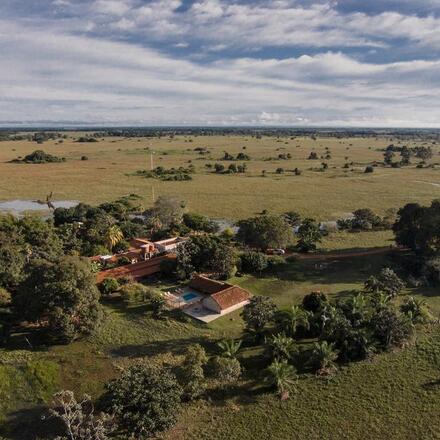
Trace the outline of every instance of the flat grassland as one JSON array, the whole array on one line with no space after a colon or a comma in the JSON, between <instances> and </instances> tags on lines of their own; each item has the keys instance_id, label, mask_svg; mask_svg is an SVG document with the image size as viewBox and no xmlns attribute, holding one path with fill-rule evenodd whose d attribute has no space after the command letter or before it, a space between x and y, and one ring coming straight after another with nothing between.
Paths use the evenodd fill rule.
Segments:
<instances>
[{"instance_id":1,"label":"flat grassland","mask_svg":"<svg viewBox=\"0 0 440 440\"><path fill-rule=\"evenodd\" d=\"M383 149L390 144L411 146L422 145L422 141L401 141L389 137L349 138L319 137L315 140L309 137L284 138L266 137L259 139L249 136L177 136L173 138L126 138L106 137L95 143L81 143L73 141L84 133L68 133L69 138L59 145L56 141L46 141L42 145L29 141L0 142L0 200L9 200L14 198L43 199L53 190L55 200L69 199L92 203L105 202L130 193L142 195L146 207L151 205L153 196L167 195L176 196L187 202L188 209L217 218L238 219L253 215L265 209L277 213L294 210L322 221L336 219L358 208L367 207L383 215L388 208L398 208L409 202L428 203L440 193L440 146L432 145L434 156L427 164L439 163L438 167L416 169L416 159L411 166L398 169L378 167L370 174L364 174L365 165L383 161ZM154 152L154 166L172 167L187 166L191 163L197 168L192 181L167 182L132 175L137 169L150 169L150 154L146 148ZM217 174L206 168L205 164L219 162L225 151L233 155L244 152L252 159L246 162L248 170L245 174ZM37 148L67 159L66 163L57 163L37 165L7 163L12 159L28 154ZM201 156L194 148L206 147L210 153ZM312 150L318 154L319 160L306 160ZM291 160L278 160L278 154L291 154ZM322 162L329 164L326 172L319 171ZM329 148L331 159L320 159L326 155L325 147ZM239 164L243 161L221 161L226 167L231 163ZM292 171L298 167L303 173L296 177ZM284 168L285 174L276 174L276 168ZM89 160L81 161L81 156L87 156ZM262 177L262 170L266 170L266 177ZM346 169L342 167L347 163L351 165Z\"/></svg>"},{"instance_id":2,"label":"flat grassland","mask_svg":"<svg viewBox=\"0 0 440 440\"><path fill-rule=\"evenodd\" d=\"M390 208L397 208L408 202L428 203L440 195L440 167L418 169L413 165L398 169L378 167L370 174L363 173L366 164L382 161L382 149L398 140L388 138L284 138L221 136L138 139L106 138L97 143L77 143L70 138L80 133L69 133L69 138L57 146L53 140L40 145L26 141L0 142L0 200L23 199L43 199L51 190L57 200L72 199L92 203L108 201L129 193L136 193L144 197L145 206L152 204L152 186L156 195L174 195L187 202L188 209L217 218L237 219L253 215L265 209L277 213L293 210L320 220L333 220L358 208L367 207L382 215ZM185 404L176 426L160 438L168 440L208 439L309 440L320 439L381 440L385 438L401 440L440 438L440 381L440 331L435 326L417 335L417 342L404 349L382 354L368 361L343 366L333 380L324 380L300 370L296 390L289 401L283 403L266 388L262 377L254 377L262 360L262 347L241 350L240 361L249 371L232 391L218 395L212 400ZM0 436L15 440L45 438L42 410L54 392L64 388L98 397L106 381L118 374L118 368L142 360L177 365L189 343L200 343L212 354L219 339L242 336L243 324L238 310L206 326L179 315L155 320L144 304L127 305L106 301L106 320L94 336L67 346L29 348L25 335L15 335L8 350L0 350L0 421ZM266 277L243 276L230 280L257 294L271 296L281 309L299 303L304 295L318 289L335 298L343 297L362 287L364 280L392 262L384 255L328 261L320 266L314 262L291 262L274 274ZM391 243L392 235L389 231L330 234L323 243L324 249L368 248ZM137 170L149 168L150 156L146 147L155 152L153 162L166 168L195 165L196 173L189 182L165 182L131 175ZM225 150L234 155L243 151L251 157L246 175L217 175L205 168L206 163L220 162ZM36 165L7 163L37 149L66 158L66 163ZM440 297L435 289L417 288L404 291L425 300L436 317L440 315ZM306 160L311 151L325 156L325 147L330 148L331 160ZM299 168L303 173L297 177L290 171L279 175L274 171L279 167L289 170ZM284 153L293 155L290 160L266 160ZM427 163L436 164L440 147L433 145L434 157ZM325 161L330 167L324 172L311 169L319 167ZM194 148L205 147L211 152L201 156ZM301 341L298 348L307 347L308 341ZM407 141L400 145L415 146L415 142ZM159 284L156 288L167 289L171 287ZM347 163L354 163L347 169L342 167ZM80 161L85 154L90 160Z\"/></svg>"}]
</instances>

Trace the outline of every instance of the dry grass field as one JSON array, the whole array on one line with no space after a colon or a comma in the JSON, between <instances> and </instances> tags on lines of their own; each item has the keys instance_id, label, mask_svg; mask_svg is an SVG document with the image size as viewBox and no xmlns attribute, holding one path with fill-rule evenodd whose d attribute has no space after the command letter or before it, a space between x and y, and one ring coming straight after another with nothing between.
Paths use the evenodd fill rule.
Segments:
<instances>
[{"instance_id":1,"label":"dry grass field","mask_svg":"<svg viewBox=\"0 0 440 440\"><path fill-rule=\"evenodd\" d=\"M152 203L152 187L156 197L160 195L175 195L186 202L189 209L214 217L237 219L252 215L264 209L278 213L293 209L320 220L332 220L361 207L369 207L381 215L389 208L397 208L408 202L428 203L434 198L440 196L440 147L433 145L434 156L428 163L439 165L417 170L415 159L411 166L398 169L378 167L370 174L364 174L365 165L383 160L381 149L390 144L414 146L424 142L400 141L389 137L367 138L287 138L239 136L177 136L173 138L104 138L96 143L81 143L73 141L82 133L69 133L63 144L48 140L41 145L28 141L0 142L0 200L21 199L42 199L52 190L56 200L70 199L93 203L104 202L129 193L136 193L142 196L146 207ZM150 157L147 147L154 151L154 165L169 168L189 165L190 161L197 168L192 181L178 182L167 182L130 175L137 170L150 168ZM218 175L206 168L205 164L218 162L223 156L225 150L234 155L243 151L251 157L246 174ZM7 162L37 149L67 158L66 163L38 164L12 164ZM306 160L312 150L324 157L327 146L332 158L328 160ZM292 158L288 160L268 160L290 152ZM198 147L206 147L210 154L202 155L193 150ZM329 168L323 172L318 170L323 162L327 162ZM298 167L303 173L296 177L291 170ZM285 174L275 174L278 166L286 170ZM342 168L346 162L354 164L347 169ZM81 161L83 155L88 156L89 160ZM224 161L226 168L231 162ZM267 177L261 176L264 169Z\"/></svg>"}]
</instances>

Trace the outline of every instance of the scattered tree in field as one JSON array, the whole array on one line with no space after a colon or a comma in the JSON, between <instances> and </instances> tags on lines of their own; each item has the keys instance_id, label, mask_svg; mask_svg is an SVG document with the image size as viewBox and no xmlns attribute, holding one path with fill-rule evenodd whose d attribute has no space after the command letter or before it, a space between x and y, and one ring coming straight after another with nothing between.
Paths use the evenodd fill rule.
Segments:
<instances>
[{"instance_id":1,"label":"scattered tree in field","mask_svg":"<svg viewBox=\"0 0 440 440\"><path fill-rule=\"evenodd\" d=\"M65 430L65 435L61 437L57 437L58 440L105 440L109 439L109 434L113 431L114 426L112 417L106 414L95 415L94 405L89 395L85 395L81 401L77 401L73 392L65 390L55 394L54 399L53 406L50 410L51 416L59 420L63 423Z\"/></svg>"},{"instance_id":2,"label":"scattered tree in field","mask_svg":"<svg viewBox=\"0 0 440 440\"><path fill-rule=\"evenodd\" d=\"M88 261L75 257L64 257L55 263L40 260L34 262L30 265L27 278L22 282L17 294L13 299L13 304L15 308L23 318L33 322L47 323L47 330L52 337L68 342L82 335L89 334L94 330L100 321L101 313L101 307L99 303L99 292L95 284L95 276L91 273Z\"/></svg>"},{"instance_id":3,"label":"scattered tree in field","mask_svg":"<svg viewBox=\"0 0 440 440\"><path fill-rule=\"evenodd\" d=\"M282 400L288 400L290 393L295 387L296 377L296 373L294 367L288 364L286 360L281 360L275 359L270 366L266 369L266 381L273 386L275 386L279 395Z\"/></svg>"},{"instance_id":4,"label":"scattered tree in field","mask_svg":"<svg viewBox=\"0 0 440 440\"><path fill-rule=\"evenodd\" d=\"M130 435L140 438L150 437L173 426L179 413L182 390L174 375L164 368L158 366L137 364L130 367L122 373L120 377L106 384L106 391L103 397L103 405L107 412L115 415L115 419L119 427L124 430Z\"/></svg>"},{"instance_id":5,"label":"scattered tree in field","mask_svg":"<svg viewBox=\"0 0 440 440\"><path fill-rule=\"evenodd\" d=\"M297 247L300 252L308 252L316 249L317 245L322 239L322 235L318 224L312 219L306 218L299 227L297 234L298 236L298 240Z\"/></svg>"},{"instance_id":6,"label":"scattered tree in field","mask_svg":"<svg viewBox=\"0 0 440 440\"><path fill-rule=\"evenodd\" d=\"M244 220L238 221L239 230L237 234L237 239L249 246L261 249L265 251L270 248L284 248L293 241L293 234L290 226L283 217L275 215L267 215L267 214Z\"/></svg>"}]
</instances>

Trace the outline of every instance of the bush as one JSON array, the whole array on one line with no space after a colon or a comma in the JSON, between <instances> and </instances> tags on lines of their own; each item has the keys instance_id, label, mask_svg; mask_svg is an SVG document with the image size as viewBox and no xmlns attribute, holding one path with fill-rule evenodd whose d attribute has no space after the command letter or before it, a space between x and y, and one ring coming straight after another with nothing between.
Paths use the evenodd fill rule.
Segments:
<instances>
[{"instance_id":1,"label":"bush","mask_svg":"<svg viewBox=\"0 0 440 440\"><path fill-rule=\"evenodd\" d=\"M241 375L241 367L240 363L237 359L233 358L221 357L216 357L213 362L213 367L215 376L220 383L221 387L224 388L231 385L236 382L237 382Z\"/></svg>"},{"instance_id":2,"label":"bush","mask_svg":"<svg viewBox=\"0 0 440 440\"><path fill-rule=\"evenodd\" d=\"M11 301L11 294L5 289L1 287L0 288L0 307L4 307L9 305Z\"/></svg>"},{"instance_id":3,"label":"bush","mask_svg":"<svg viewBox=\"0 0 440 440\"><path fill-rule=\"evenodd\" d=\"M163 367L139 364L131 366L123 372L121 376L106 385L106 391L102 400L104 408L111 414L115 414L116 420L120 428L126 431L127 435L143 438L153 436L157 433L169 429L175 424L180 408L182 390L174 375Z\"/></svg>"},{"instance_id":4,"label":"bush","mask_svg":"<svg viewBox=\"0 0 440 440\"><path fill-rule=\"evenodd\" d=\"M88 156L81 156L81 160L83 161L87 161L89 159Z\"/></svg>"},{"instance_id":5,"label":"bush","mask_svg":"<svg viewBox=\"0 0 440 440\"><path fill-rule=\"evenodd\" d=\"M130 244L125 240L121 240L113 246L113 252L117 253L121 253L126 252L130 249Z\"/></svg>"},{"instance_id":6,"label":"bush","mask_svg":"<svg viewBox=\"0 0 440 440\"><path fill-rule=\"evenodd\" d=\"M374 170L373 166L370 165L366 167L364 173L373 173L374 171Z\"/></svg>"},{"instance_id":7,"label":"bush","mask_svg":"<svg viewBox=\"0 0 440 440\"><path fill-rule=\"evenodd\" d=\"M268 257L264 254L260 252L250 252L243 253L240 257L241 265L241 271L248 273L260 273L264 271L268 266Z\"/></svg>"},{"instance_id":8,"label":"bush","mask_svg":"<svg viewBox=\"0 0 440 440\"><path fill-rule=\"evenodd\" d=\"M153 292L148 288L142 284L135 282L123 285L120 289L120 294L122 299L126 302L134 302L138 301L145 302L152 298Z\"/></svg>"},{"instance_id":9,"label":"bush","mask_svg":"<svg viewBox=\"0 0 440 440\"><path fill-rule=\"evenodd\" d=\"M120 287L118 280L114 278L110 277L103 280L99 285L99 289L102 295L109 295L117 291Z\"/></svg>"}]
</instances>

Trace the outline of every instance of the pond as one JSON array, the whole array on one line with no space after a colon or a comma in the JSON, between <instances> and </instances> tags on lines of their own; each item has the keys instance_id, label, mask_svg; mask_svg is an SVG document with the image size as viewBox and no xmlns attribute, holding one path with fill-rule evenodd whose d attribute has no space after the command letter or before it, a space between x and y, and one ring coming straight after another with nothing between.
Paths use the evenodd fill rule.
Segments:
<instances>
[{"instance_id":1,"label":"pond","mask_svg":"<svg viewBox=\"0 0 440 440\"><path fill-rule=\"evenodd\" d=\"M37 212L46 213L50 211L46 203L41 201L23 200L10 200L6 201L0 202L0 213L10 213L14 215L22 215L27 212ZM57 208L61 207L64 208L68 208L76 206L80 202L69 200L62 201L53 201L52 204Z\"/></svg>"}]
</instances>

